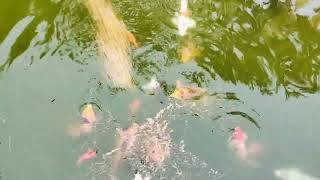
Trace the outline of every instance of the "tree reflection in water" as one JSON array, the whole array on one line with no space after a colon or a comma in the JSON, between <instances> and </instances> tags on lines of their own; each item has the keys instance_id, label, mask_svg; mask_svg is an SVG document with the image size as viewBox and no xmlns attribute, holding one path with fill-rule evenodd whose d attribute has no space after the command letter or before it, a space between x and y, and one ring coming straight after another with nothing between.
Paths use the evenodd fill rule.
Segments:
<instances>
[{"instance_id":1,"label":"tree reflection in water","mask_svg":"<svg viewBox=\"0 0 320 180\"><path fill-rule=\"evenodd\" d=\"M312 16L308 17L295 14L299 12L291 6L289 1L283 2L272 0L268 2L270 6L262 7L253 1L221 0L212 1L202 0L191 2L189 6L192 18L196 21L197 25L186 37L178 37L176 28L171 20L179 6L178 2L174 0L153 1L147 0L142 0L138 2L125 0L114 0L113 3L117 14L123 19L129 30L135 33L141 42L142 47L133 52L133 57L135 76L135 83L140 84L142 79L146 79L152 75L164 76L172 68L191 82L201 86L207 86L210 79L220 78L224 81L236 84L244 84L253 89L259 89L262 94L277 94L280 88L284 88L287 97L295 97L319 91L320 52L319 31L319 13L315 12ZM8 58L1 61L0 70L5 70L19 57L26 59L27 67L35 61L52 56L59 56L61 60L66 58L84 65L93 60L97 60L97 45L94 39L94 31L92 21L81 2L65 0L55 4L55 9L48 11L41 5L41 1L29 1L29 10L25 10L25 15L37 15L22 35L15 42ZM181 70L178 50L187 40L193 42L201 51L198 56L194 58L196 63L189 63L190 67L197 70ZM9 30L0 33L0 37L3 41L8 34ZM36 6L39 11L32 11L32 6ZM300 3L298 7L306 5ZM169 85L174 86L173 82Z\"/></svg>"}]
</instances>

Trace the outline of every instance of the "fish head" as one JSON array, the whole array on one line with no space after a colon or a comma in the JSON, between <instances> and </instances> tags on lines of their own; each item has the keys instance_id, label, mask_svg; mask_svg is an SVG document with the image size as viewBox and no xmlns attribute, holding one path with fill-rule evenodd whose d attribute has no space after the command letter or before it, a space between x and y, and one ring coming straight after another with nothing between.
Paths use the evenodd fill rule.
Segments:
<instances>
[{"instance_id":1,"label":"fish head","mask_svg":"<svg viewBox=\"0 0 320 180\"><path fill-rule=\"evenodd\" d=\"M87 104L81 114L82 117L91 123L94 123L96 121L96 117L95 113L93 109L93 106L91 104Z\"/></svg>"},{"instance_id":2,"label":"fish head","mask_svg":"<svg viewBox=\"0 0 320 180\"><path fill-rule=\"evenodd\" d=\"M241 141L243 142L248 138L246 134L240 127L236 127L235 129L234 127L234 131L231 138L233 140Z\"/></svg>"}]
</instances>

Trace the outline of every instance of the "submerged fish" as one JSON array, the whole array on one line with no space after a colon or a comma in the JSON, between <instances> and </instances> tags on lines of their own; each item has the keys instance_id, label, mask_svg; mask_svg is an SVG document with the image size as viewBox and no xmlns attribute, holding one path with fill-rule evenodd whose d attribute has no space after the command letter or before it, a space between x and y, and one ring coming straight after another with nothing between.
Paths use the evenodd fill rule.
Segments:
<instances>
[{"instance_id":1,"label":"submerged fish","mask_svg":"<svg viewBox=\"0 0 320 180\"><path fill-rule=\"evenodd\" d=\"M95 150L89 149L89 150L84 153L84 154L80 156L76 164L78 166L82 164L83 162L88 161L95 157L96 157L96 156L98 152L99 151Z\"/></svg>"},{"instance_id":2,"label":"submerged fish","mask_svg":"<svg viewBox=\"0 0 320 180\"><path fill-rule=\"evenodd\" d=\"M139 46L135 36L134 35L134 34L128 31L127 36L129 42L136 48L140 47Z\"/></svg>"},{"instance_id":3,"label":"submerged fish","mask_svg":"<svg viewBox=\"0 0 320 180\"><path fill-rule=\"evenodd\" d=\"M142 89L148 94L153 95L159 92L161 87L159 82L158 82L156 77L154 76L153 76L150 81L150 82L142 86Z\"/></svg>"},{"instance_id":4,"label":"submerged fish","mask_svg":"<svg viewBox=\"0 0 320 180\"><path fill-rule=\"evenodd\" d=\"M83 122L80 126L80 133L88 133L92 132L92 130L97 119L94 111L93 108L92 104L87 104L81 114L82 118L83 118Z\"/></svg>"},{"instance_id":5,"label":"submerged fish","mask_svg":"<svg viewBox=\"0 0 320 180\"><path fill-rule=\"evenodd\" d=\"M230 140L229 142L231 147L235 152L238 157L240 157L240 159L246 159L248 155L248 153L246 149L246 145L245 145L247 138L248 138L246 134L240 127L236 127L230 138Z\"/></svg>"},{"instance_id":6,"label":"submerged fish","mask_svg":"<svg viewBox=\"0 0 320 180\"><path fill-rule=\"evenodd\" d=\"M135 99L134 102L133 100L129 106L129 115L131 116L135 116L136 114L139 110L141 106L141 100L139 99Z\"/></svg>"},{"instance_id":7,"label":"submerged fish","mask_svg":"<svg viewBox=\"0 0 320 180\"><path fill-rule=\"evenodd\" d=\"M83 133L91 133L97 120L96 115L93 108L92 104L86 104L82 112L81 111L81 116L83 119L82 123L77 123L72 125L68 130L68 134L69 134L74 137L78 137Z\"/></svg>"},{"instance_id":8,"label":"submerged fish","mask_svg":"<svg viewBox=\"0 0 320 180\"><path fill-rule=\"evenodd\" d=\"M94 111L93 108L92 104L87 104L81 114L81 115L84 119L84 123L94 123L96 120L96 116Z\"/></svg>"},{"instance_id":9,"label":"submerged fish","mask_svg":"<svg viewBox=\"0 0 320 180\"><path fill-rule=\"evenodd\" d=\"M170 156L170 145L171 141L169 133L167 129L167 124L164 120L162 123L151 119L147 119L147 121L141 125L134 123L127 129L119 132L119 137L115 153L113 153L112 160L111 174L112 178L116 178L116 173L120 166L123 159L135 159L147 166L151 168L157 168L163 165L165 160ZM143 178L138 174L136 178L148 179L151 178L147 176Z\"/></svg>"},{"instance_id":10,"label":"submerged fish","mask_svg":"<svg viewBox=\"0 0 320 180\"><path fill-rule=\"evenodd\" d=\"M149 141L149 145L148 143L146 148L145 146L147 153L147 161L150 162L154 163L158 167L162 165L165 159L169 156L169 152L165 151L164 150L158 139L159 138L154 137Z\"/></svg>"},{"instance_id":11,"label":"submerged fish","mask_svg":"<svg viewBox=\"0 0 320 180\"><path fill-rule=\"evenodd\" d=\"M121 164L122 160L123 159L127 156L131 149L134 145L136 140L136 134L138 131L140 126L136 123L133 123L130 127L125 130L120 130L119 133L119 137L117 141L116 150L112 157L112 164L111 175L112 179L115 179L116 177L116 173L118 170Z\"/></svg>"},{"instance_id":12,"label":"submerged fish","mask_svg":"<svg viewBox=\"0 0 320 180\"><path fill-rule=\"evenodd\" d=\"M137 133L139 129L139 125L140 124L134 123L127 129L119 132L120 139L119 140L119 146L118 146L122 152L124 152L131 148L134 144L136 139L136 133Z\"/></svg>"},{"instance_id":13,"label":"submerged fish","mask_svg":"<svg viewBox=\"0 0 320 180\"><path fill-rule=\"evenodd\" d=\"M286 169L278 169L274 171L274 175L280 179L283 180L320 180L319 178L313 177L304 173L300 170L296 168L290 168Z\"/></svg>"},{"instance_id":14,"label":"submerged fish","mask_svg":"<svg viewBox=\"0 0 320 180\"><path fill-rule=\"evenodd\" d=\"M235 127L237 128L234 128L234 131L229 139L229 145L232 149L238 158L246 162L250 165L255 166L257 165L257 162L252 159L252 156L259 155L261 152L261 145L256 143L251 143L247 148L246 142L248 138L247 134L239 127Z\"/></svg>"},{"instance_id":15,"label":"submerged fish","mask_svg":"<svg viewBox=\"0 0 320 180\"><path fill-rule=\"evenodd\" d=\"M138 134L138 139L137 143L142 147L138 149L139 151L144 153L145 155L145 162L151 166L156 167L156 168L161 167L170 156L171 147L171 143L170 130L168 129L168 125L166 121L157 121L153 119L149 118L148 118L146 122L140 126L139 130L140 134Z\"/></svg>"},{"instance_id":16,"label":"submerged fish","mask_svg":"<svg viewBox=\"0 0 320 180\"><path fill-rule=\"evenodd\" d=\"M200 88L201 87L190 86L192 85L187 86L183 85L181 81L177 81L176 83L176 87L175 91L169 96L180 100L185 100L194 99L199 97L207 93L206 89Z\"/></svg>"},{"instance_id":17,"label":"submerged fish","mask_svg":"<svg viewBox=\"0 0 320 180\"><path fill-rule=\"evenodd\" d=\"M196 57L199 56L200 52L192 42L188 42L186 46L182 47L179 51L179 53L181 56L180 58L181 62L186 63L190 61Z\"/></svg>"}]
</instances>

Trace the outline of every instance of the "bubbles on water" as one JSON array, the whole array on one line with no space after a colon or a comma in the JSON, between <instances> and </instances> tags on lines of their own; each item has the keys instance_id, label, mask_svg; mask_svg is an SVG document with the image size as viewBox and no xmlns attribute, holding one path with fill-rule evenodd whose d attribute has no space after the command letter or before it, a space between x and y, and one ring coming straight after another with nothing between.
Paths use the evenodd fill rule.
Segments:
<instances>
[{"instance_id":1,"label":"bubbles on water","mask_svg":"<svg viewBox=\"0 0 320 180\"><path fill-rule=\"evenodd\" d=\"M125 165L129 166L133 177L135 173L133 172L137 172L143 177L149 177L157 179L188 179L192 178L213 179L218 179L222 177L223 173L214 169L208 164L197 156L187 150L183 140L178 143L171 137L173 130L169 126L173 119L174 120L182 119L183 116L189 115L197 113L197 116L205 120L214 114L214 113L205 108L212 107L212 102L216 102L216 105L223 102L223 98L217 98L213 101L206 100L197 102L193 101L178 102L176 101L170 101L169 105L160 110L155 116L154 118L149 118L143 123L138 126L137 132L133 133L128 140L134 138L133 145L128 147L126 142L124 147L121 145L103 155L103 161L92 164L89 174L98 179L107 176L113 176L112 172L114 171L112 162L114 157L118 152L122 152L120 168L116 171L120 171L124 164ZM217 110L224 112L219 106L216 106ZM182 112L190 112L186 114Z\"/></svg>"},{"instance_id":2,"label":"bubbles on water","mask_svg":"<svg viewBox=\"0 0 320 180\"><path fill-rule=\"evenodd\" d=\"M122 163L126 163L129 165L133 172L138 172L143 177L151 177L151 179L188 179L192 178L217 179L221 177L222 173L211 168L206 162L201 160L190 152L185 150L185 146L183 141L179 144L175 144L170 137L172 130L169 128L166 120L156 119L148 119L145 123L140 126L138 131L136 134L136 139L132 148L126 150ZM107 176L113 171L112 163L112 156L120 149L116 149L105 154L103 162L94 164L90 169L90 173L96 178Z\"/></svg>"},{"instance_id":3,"label":"bubbles on water","mask_svg":"<svg viewBox=\"0 0 320 180\"><path fill-rule=\"evenodd\" d=\"M212 123L212 126L216 126L219 121L217 129L224 131L231 128L244 119L254 119L259 115L253 110L249 108L233 93L222 93L208 94L196 100L182 101L170 99L161 105L165 106L155 114L153 118L147 118L139 124L134 123L126 129L119 131L117 147L109 140L114 137L114 128L121 128L120 124L115 123L116 119L108 108L99 101L99 93L93 86L84 97L84 101L92 104L95 111L103 121L98 121L94 131L92 133L94 141L97 141L96 145L99 145L99 153L96 159L89 169L88 175L94 179L101 179L130 173L128 176L133 178L136 171L143 177L149 177L157 179L188 179L192 178L213 179L217 179L223 176L223 173L214 169L208 164L197 156L187 150L183 141L183 136L178 140L172 136L175 130L173 124L181 124L185 127L189 126L189 121L197 121L196 118L207 123ZM79 113L86 104L85 102L79 109ZM175 142L182 140L180 143Z\"/></svg>"}]
</instances>

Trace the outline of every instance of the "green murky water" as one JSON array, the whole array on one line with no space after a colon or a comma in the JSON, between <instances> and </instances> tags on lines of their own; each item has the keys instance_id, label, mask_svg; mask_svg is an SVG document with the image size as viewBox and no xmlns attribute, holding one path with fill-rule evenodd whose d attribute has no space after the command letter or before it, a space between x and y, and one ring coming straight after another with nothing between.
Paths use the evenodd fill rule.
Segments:
<instances>
[{"instance_id":1,"label":"green murky water","mask_svg":"<svg viewBox=\"0 0 320 180\"><path fill-rule=\"evenodd\" d=\"M155 74L162 83L162 93L154 96L147 95L138 89L134 90L113 89L102 74L97 51L97 45L94 39L95 31L91 18L82 3L71 0L1 0L0 5L0 173L1 180L66 180L105 179L104 174L100 175L94 163L103 162L102 154L114 149L115 127L124 128L130 124L127 112L129 103L138 96L143 100L142 109L138 117L141 124L148 117L152 117L172 101L167 96L174 91L176 79L208 89L213 99L208 112L203 111L204 119L194 115L172 116L168 117L174 144L184 143L185 149L201 162L206 162L207 166L219 172L219 177L211 177L199 173L198 179L211 179L219 178L229 180L277 179L273 171L280 168L295 167L315 177L319 177L320 157L320 143L317 135L320 124L320 96L319 92L320 50L319 14L317 14L317 1L311 1L309 5L316 8L292 10L290 3L271 0L271 4L259 5L251 0L232 0L226 1L196 0L188 2L192 17L198 24L184 37L178 36L176 28L171 19L179 9L179 2L174 0L125 0L113 1L115 10L129 28L137 37L141 46L132 53L134 68L133 78L139 87L146 82ZM86 102L94 102L100 106L104 114L110 112L115 120L100 125L95 133L79 138L73 138L68 135L67 131L71 124L79 121L79 110ZM249 141L256 142L262 146L262 153L257 159L259 166L251 167L238 160L228 147L229 129L238 125L247 132ZM197 45L201 52L195 61L185 64L181 64L177 51L181 45L188 40ZM78 157L89 147L96 143L100 153L94 160L79 167L74 166ZM134 172L129 164L120 170L121 179L133 179ZM180 168L186 172L187 165L192 171L199 172L196 165L181 163ZM183 154L176 152L172 158L179 159ZM176 179L195 179L190 177L175 176ZM256 121L261 128L257 128L251 121ZM305 6L302 1L298 6ZM173 160L167 163L179 162Z\"/></svg>"}]
</instances>

